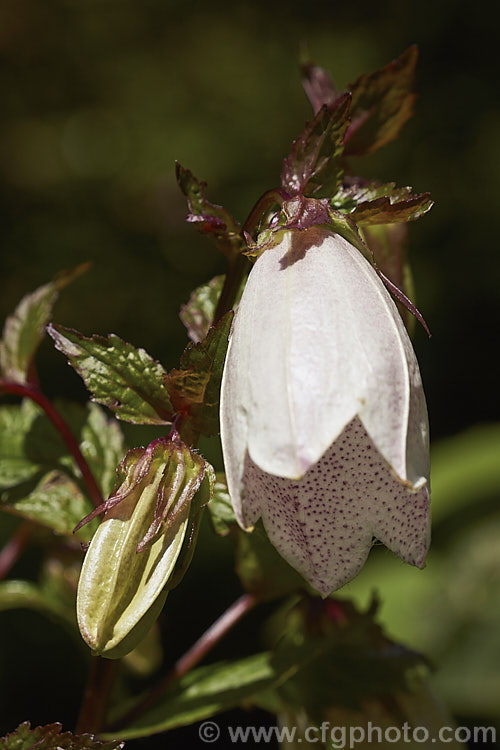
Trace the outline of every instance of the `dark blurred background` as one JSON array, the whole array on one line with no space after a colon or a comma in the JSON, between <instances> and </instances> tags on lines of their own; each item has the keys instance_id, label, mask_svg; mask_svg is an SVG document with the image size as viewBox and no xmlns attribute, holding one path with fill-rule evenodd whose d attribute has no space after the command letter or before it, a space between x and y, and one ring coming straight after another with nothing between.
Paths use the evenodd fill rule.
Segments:
<instances>
[{"instance_id":1,"label":"dark blurred background","mask_svg":"<svg viewBox=\"0 0 500 750\"><path fill-rule=\"evenodd\" d=\"M307 43L312 60L328 69L339 88L389 62L414 42L420 46L417 111L397 142L353 164L353 172L432 192L436 205L431 213L410 227L409 253L416 284L417 302L434 334L430 341L420 329L414 340L425 383L434 439L452 435L471 425L499 419L497 343L500 320L498 301L500 261L495 232L498 211L500 150L499 34L496 19L455 0L409 3L398 0L287 2L175 2L164 0L0 0L0 173L2 198L0 315L3 320L22 296L63 270L91 259L93 268L60 297L55 320L87 333L115 333L150 352L168 368L175 365L187 339L177 311L195 286L224 271L224 259L184 220L187 210L174 178L175 158L209 184L209 196L243 221L258 196L278 183L282 158L312 112L301 87L297 61L300 43ZM85 399L83 384L46 341L40 353L41 381L49 394ZM75 679L68 679L57 653L72 652L72 646L50 630L47 659L56 671L50 688L64 705L81 691L81 665L75 664ZM217 598L203 603L203 613L183 619L182 636L188 644L199 632L198 618L206 624L239 593L237 581L229 576ZM205 577L200 590L213 590L213 572L198 564L195 575ZM14 613L7 613L4 629L22 639ZM191 613L192 605L180 590L172 596ZM26 627L36 639L38 615ZM36 679L41 681L44 667L35 667Z\"/></svg>"}]
</instances>

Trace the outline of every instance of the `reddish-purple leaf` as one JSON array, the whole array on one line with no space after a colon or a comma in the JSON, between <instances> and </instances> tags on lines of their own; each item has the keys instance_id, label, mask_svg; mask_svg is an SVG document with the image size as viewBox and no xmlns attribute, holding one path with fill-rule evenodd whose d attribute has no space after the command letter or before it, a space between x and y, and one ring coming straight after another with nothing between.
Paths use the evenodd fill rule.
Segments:
<instances>
[{"instance_id":1,"label":"reddish-purple leaf","mask_svg":"<svg viewBox=\"0 0 500 750\"><path fill-rule=\"evenodd\" d=\"M183 167L177 161L176 166L176 174L178 185L187 199L190 213L187 218L188 222L196 224L200 232L208 235L214 242L222 253L229 258L233 257L240 252L244 243L242 239L240 226L226 209L207 200L204 193L206 183L200 181L192 174L190 170Z\"/></svg>"},{"instance_id":2,"label":"reddish-purple leaf","mask_svg":"<svg viewBox=\"0 0 500 750\"><path fill-rule=\"evenodd\" d=\"M324 105L293 143L289 154L283 162L281 185L290 196L302 195L314 198L328 198L334 195L342 180L343 170L341 162L343 147L343 141L349 122L348 118L350 102L350 94L343 94L335 103L332 109Z\"/></svg>"},{"instance_id":3,"label":"reddish-purple leaf","mask_svg":"<svg viewBox=\"0 0 500 750\"><path fill-rule=\"evenodd\" d=\"M333 106L338 96L337 92L329 75L325 69L310 62L306 62L301 65L302 83L307 96L313 108L315 115L324 104L329 108Z\"/></svg>"},{"instance_id":4,"label":"reddish-purple leaf","mask_svg":"<svg viewBox=\"0 0 500 750\"><path fill-rule=\"evenodd\" d=\"M401 56L371 75L362 74L348 89L352 93L351 124L346 136L345 155L359 155L371 153L397 137L402 127L413 114L415 74L418 52L416 45L412 45Z\"/></svg>"}]
</instances>

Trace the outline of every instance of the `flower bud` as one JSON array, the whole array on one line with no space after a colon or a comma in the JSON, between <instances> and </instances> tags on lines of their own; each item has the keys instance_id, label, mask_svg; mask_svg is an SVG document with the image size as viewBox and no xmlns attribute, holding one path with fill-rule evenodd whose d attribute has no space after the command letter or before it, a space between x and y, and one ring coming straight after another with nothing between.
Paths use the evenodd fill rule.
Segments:
<instances>
[{"instance_id":1,"label":"flower bud","mask_svg":"<svg viewBox=\"0 0 500 750\"><path fill-rule=\"evenodd\" d=\"M261 516L269 538L283 557L324 596L340 587L360 572L375 536L406 561L422 568L429 541L429 453L427 411L416 357L396 307L372 265L340 235L319 227L283 232L280 242L262 253L252 269L234 320L223 377L221 399L221 435L229 490L238 522L248 531Z\"/></svg>"},{"instance_id":2,"label":"flower bud","mask_svg":"<svg viewBox=\"0 0 500 750\"><path fill-rule=\"evenodd\" d=\"M139 448L128 452L117 470L118 481L110 498L91 515L105 511L105 515L91 542L83 563L77 593L77 617L82 636L94 653L111 658L118 658L129 652L146 634L161 611L167 595L165 587L173 571L182 548L189 521L191 503L205 476L205 461L193 452L176 436L156 440L145 449Z\"/></svg>"}]
</instances>

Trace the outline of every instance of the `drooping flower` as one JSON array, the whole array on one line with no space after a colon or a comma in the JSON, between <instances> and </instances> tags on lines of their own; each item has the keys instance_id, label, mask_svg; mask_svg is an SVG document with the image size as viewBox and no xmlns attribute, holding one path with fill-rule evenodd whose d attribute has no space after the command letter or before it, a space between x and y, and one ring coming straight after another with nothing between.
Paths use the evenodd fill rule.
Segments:
<instances>
[{"instance_id":1,"label":"drooping flower","mask_svg":"<svg viewBox=\"0 0 500 750\"><path fill-rule=\"evenodd\" d=\"M261 516L270 540L283 557L318 591L326 596L353 578L364 564L374 536L407 562L422 568L429 541L429 453L426 403L416 357L397 308L371 264L346 240L323 227L313 227L303 230L285 230L278 244L265 250L254 264L235 317L223 377L221 397L221 434L228 485L238 523L249 531Z\"/></svg>"}]
</instances>

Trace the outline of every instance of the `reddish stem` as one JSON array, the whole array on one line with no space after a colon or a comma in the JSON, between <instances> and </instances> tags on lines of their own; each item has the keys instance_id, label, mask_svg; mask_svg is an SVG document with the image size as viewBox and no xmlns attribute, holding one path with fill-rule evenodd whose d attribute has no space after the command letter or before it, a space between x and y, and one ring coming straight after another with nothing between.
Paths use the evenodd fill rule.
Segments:
<instances>
[{"instance_id":1,"label":"reddish stem","mask_svg":"<svg viewBox=\"0 0 500 750\"><path fill-rule=\"evenodd\" d=\"M29 521L20 524L15 533L5 545L0 552L0 580L4 579L21 554L29 539L32 529L32 525Z\"/></svg>"},{"instance_id":2,"label":"reddish stem","mask_svg":"<svg viewBox=\"0 0 500 750\"><path fill-rule=\"evenodd\" d=\"M100 657L92 657L89 675L81 710L78 719L76 730L79 733L89 732L98 733L102 728L114 680L119 662L115 660L107 659Z\"/></svg>"},{"instance_id":3,"label":"reddish stem","mask_svg":"<svg viewBox=\"0 0 500 750\"><path fill-rule=\"evenodd\" d=\"M40 406L44 411L46 415L60 434L70 452L74 458L79 468L90 497L93 503L96 507L103 502L102 494L90 469L68 424L38 387L32 384L10 381L0 378L0 390L16 395L29 398Z\"/></svg>"},{"instance_id":4,"label":"reddish stem","mask_svg":"<svg viewBox=\"0 0 500 750\"><path fill-rule=\"evenodd\" d=\"M107 731L116 731L124 728L144 713L176 682L186 674L202 660L229 631L258 603L258 599L252 594L244 594L233 603L202 635L176 663L169 673L149 692L147 696L138 703L129 711L115 722Z\"/></svg>"}]
</instances>

